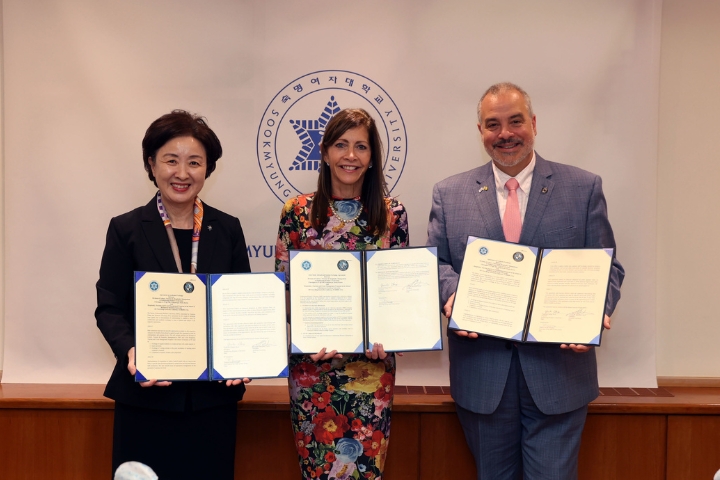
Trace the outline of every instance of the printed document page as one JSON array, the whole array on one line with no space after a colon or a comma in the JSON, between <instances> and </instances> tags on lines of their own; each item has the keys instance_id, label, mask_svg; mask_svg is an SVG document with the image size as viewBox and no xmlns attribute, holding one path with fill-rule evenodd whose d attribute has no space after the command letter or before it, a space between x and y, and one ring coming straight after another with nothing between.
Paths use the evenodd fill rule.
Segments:
<instances>
[{"instance_id":1,"label":"printed document page","mask_svg":"<svg viewBox=\"0 0 720 480\"><path fill-rule=\"evenodd\" d=\"M591 249L555 250L545 249L538 278L534 303L528 334L537 342L593 344L598 344L604 316L606 295L612 259L612 249Z\"/></svg>"},{"instance_id":2,"label":"printed document page","mask_svg":"<svg viewBox=\"0 0 720 480\"><path fill-rule=\"evenodd\" d=\"M194 380L200 378L207 369L207 359L206 286L198 275L193 274L136 272L135 294L136 364L139 375L136 380L148 379L169 380Z\"/></svg>"},{"instance_id":3,"label":"printed document page","mask_svg":"<svg viewBox=\"0 0 720 480\"><path fill-rule=\"evenodd\" d=\"M285 280L272 273L235 274L209 275L211 283L211 313L212 351L214 375L218 374L223 378L258 378L277 377L287 369L287 324L285 302Z\"/></svg>"},{"instance_id":4,"label":"printed document page","mask_svg":"<svg viewBox=\"0 0 720 480\"><path fill-rule=\"evenodd\" d=\"M538 249L527 246L478 238L469 237L451 317L451 327L507 339L521 339L524 328L531 293Z\"/></svg>"},{"instance_id":5,"label":"printed document page","mask_svg":"<svg viewBox=\"0 0 720 480\"><path fill-rule=\"evenodd\" d=\"M367 257L366 264L368 341L369 348L374 343L382 343L385 351L404 351L441 349L442 343L439 290L437 251L435 247L392 249L370 251L366 252Z\"/></svg>"},{"instance_id":6,"label":"printed document page","mask_svg":"<svg viewBox=\"0 0 720 480\"><path fill-rule=\"evenodd\" d=\"M336 350L340 353L358 353L363 351L363 312L362 287L361 252L355 251L298 250L290 252L290 289L291 333L292 353L316 353L324 347L329 351Z\"/></svg>"}]
</instances>

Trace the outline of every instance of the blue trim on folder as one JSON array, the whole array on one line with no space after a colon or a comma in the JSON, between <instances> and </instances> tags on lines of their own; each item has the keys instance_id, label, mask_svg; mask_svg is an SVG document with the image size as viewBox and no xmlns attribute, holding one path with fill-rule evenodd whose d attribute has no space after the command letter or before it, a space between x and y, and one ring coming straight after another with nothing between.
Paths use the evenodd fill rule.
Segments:
<instances>
[{"instance_id":1,"label":"blue trim on folder","mask_svg":"<svg viewBox=\"0 0 720 480\"><path fill-rule=\"evenodd\" d=\"M522 331L512 337L511 336L511 340L523 341L522 340Z\"/></svg>"},{"instance_id":2,"label":"blue trim on folder","mask_svg":"<svg viewBox=\"0 0 720 480\"><path fill-rule=\"evenodd\" d=\"M436 344L432 347L432 350L442 350L442 339L439 339Z\"/></svg>"},{"instance_id":3,"label":"blue trim on folder","mask_svg":"<svg viewBox=\"0 0 720 480\"><path fill-rule=\"evenodd\" d=\"M600 335L598 335L588 344L596 345L600 345Z\"/></svg>"},{"instance_id":4,"label":"blue trim on folder","mask_svg":"<svg viewBox=\"0 0 720 480\"><path fill-rule=\"evenodd\" d=\"M208 369L205 369L202 373L198 378L198 380L209 380L209 374Z\"/></svg>"},{"instance_id":5,"label":"blue trim on folder","mask_svg":"<svg viewBox=\"0 0 720 480\"><path fill-rule=\"evenodd\" d=\"M294 343L291 343L291 353L296 354L300 354L305 353L297 347Z\"/></svg>"},{"instance_id":6,"label":"blue trim on folder","mask_svg":"<svg viewBox=\"0 0 720 480\"><path fill-rule=\"evenodd\" d=\"M452 328L459 329L459 327L452 317L451 317L450 321L449 319L448 327Z\"/></svg>"},{"instance_id":7,"label":"blue trim on folder","mask_svg":"<svg viewBox=\"0 0 720 480\"><path fill-rule=\"evenodd\" d=\"M277 377L280 378L288 378L289 376L289 366L285 366L285 367L280 373Z\"/></svg>"},{"instance_id":8,"label":"blue trim on folder","mask_svg":"<svg viewBox=\"0 0 720 480\"><path fill-rule=\"evenodd\" d=\"M275 276L280 279L284 284L285 281L285 273L283 272L274 272Z\"/></svg>"},{"instance_id":9,"label":"blue trim on folder","mask_svg":"<svg viewBox=\"0 0 720 480\"><path fill-rule=\"evenodd\" d=\"M137 282L144 276L146 272L136 271L135 274L135 282Z\"/></svg>"},{"instance_id":10,"label":"blue trim on folder","mask_svg":"<svg viewBox=\"0 0 720 480\"><path fill-rule=\"evenodd\" d=\"M364 342L361 342L358 346L353 352L354 353L363 353L364 351L363 346Z\"/></svg>"},{"instance_id":11,"label":"blue trim on folder","mask_svg":"<svg viewBox=\"0 0 720 480\"><path fill-rule=\"evenodd\" d=\"M527 337L526 342L538 342L537 340L532 334L528 333Z\"/></svg>"},{"instance_id":12,"label":"blue trim on folder","mask_svg":"<svg viewBox=\"0 0 720 480\"><path fill-rule=\"evenodd\" d=\"M143 382L148 380L143 376L139 370L136 370L135 379L136 381L140 381Z\"/></svg>"}]
</instances>

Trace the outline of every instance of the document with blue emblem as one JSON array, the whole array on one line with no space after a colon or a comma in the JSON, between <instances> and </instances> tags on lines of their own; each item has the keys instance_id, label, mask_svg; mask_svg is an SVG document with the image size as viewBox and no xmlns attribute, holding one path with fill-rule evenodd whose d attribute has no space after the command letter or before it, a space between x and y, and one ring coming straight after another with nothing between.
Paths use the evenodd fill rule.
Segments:
<instances>
[{"instance_id":1,"label":"document with blue emblem","mask_svg":"<svg viewBox=\"0 0 720 480\"><path fill-rule=\"evenodd\" d=\"M247 274L194 274L135 272L135 294L136 382L151 379L179 381L184 380L216 380L242 378L264 378L287 377L287 340L284 275L273 273Z\"/></svg>"},{"instance_id":2,"label":"document with blue emblem","mask_svg":"<svg viewBox=\"0 0 720 480\"><path fill-rule=\"evenodd\" d=\"M325 348L329 351L336 350L340 353L362 353L374 343L382 343L386 352L442 349L442 334L439 299L438 264L435 246L414 248L358 251L336 250L293 250L289 252L290 268L291 353L315 353Z\"/></svg>"},{"instance_id":3,"label":"document with blue emblem","mask_svg":"<svg viewBox=\"0 0 720 480\"><path fill-rule=\"evenodd\" d=\"M614 249L545 249L473 237L469 237L449 325L451 329L464 330L505 339L524 342L600 345L604 312Z\"/></svg>"},{"instance_id":4,"label":"document with blue emblem","mask_svg":"<svg viewBox=\"0 0 720 480\"><path fill-rule=\"evenodd\" d=\"M142 272L135 272L135 345L136 381L144 381L149 379L168 380L198 379L208 371L207 327L207 293L206 282L197 275Z\"/></svg>"},{"instance_id":5,"label":"document with blue emblem","mask_svg":"<svg viewBox=\"0 0 720 480\"><path fill-rule=\"evenodd\" d=\"M323 251L305 250L290 250L290 262L291 353L316 353L325 347L329 351L336 350L340 353L360 353L364 352L362 269L362 252L343 250Z\"/></svg>"}]
</instances>

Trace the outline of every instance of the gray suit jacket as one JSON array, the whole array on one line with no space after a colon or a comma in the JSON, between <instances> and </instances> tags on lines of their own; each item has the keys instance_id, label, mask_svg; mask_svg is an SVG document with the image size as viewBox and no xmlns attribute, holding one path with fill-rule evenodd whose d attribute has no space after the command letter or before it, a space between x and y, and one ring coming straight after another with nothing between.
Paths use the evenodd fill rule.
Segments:
<instances>
[{"instance_id":1,"label":"gray suit jacket","mask_svg":"<svg viewBox=\"0 0 720 480\"><path fill-rule=\"evenodd\" d=\"M519 243L544 248L616 247L613 232L607 217L607 210L600 177L575 167L547 161L536 154L536 161L528 203ZM434 185L427 244L438 247L442 304L455 292L463 260L468 235L503 241L504 236L496 198L494 177L491 162L480 167L448 178ZM520 344L518 348L521 365L531 394L539 409L546 414L556 414L571 411L586 405L599 395L595 352L579 353L561 349L556 345ZM458 405L475 413L490 414L498 407L505 386L512 353L510 344L504 340L483 336L475 340L463 338L450 332L449 344L451 392ZM620 288L625 271L614 257L605 313L611 315L620 297Z\"/></svg>"}]
</instances>

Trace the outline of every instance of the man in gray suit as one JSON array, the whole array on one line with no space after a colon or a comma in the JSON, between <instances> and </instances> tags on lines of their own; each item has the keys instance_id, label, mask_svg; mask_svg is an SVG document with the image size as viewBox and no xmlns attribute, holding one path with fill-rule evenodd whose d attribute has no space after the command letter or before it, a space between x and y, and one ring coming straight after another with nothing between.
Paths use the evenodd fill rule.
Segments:
<instances>
[{"instance_id":1,"label":"man in gray suit","mask_svg":"<svg viewBox=\"0 0 720 480\"><path fill-rule=\"evenodd\" d=\"M544 248L616 247L608 216L600 177L572 166L546 161L534 152L536 121L529 95L514 83L495 84L485 92L478 106L479 128L485 148L492 159L488 164L444 180L435 185L428 229L428 244L438 247L442 296L445 316L450 316L468 235L497 240L511 240L521 244ZM449 331L449 346L451 390L468 444L475 458L479 477L483 480L502 479L576 479L581 437L589 402L598 396L596 357L593 349L584 345L520 344L464 331ZM610 317L619 299L624 270L614 257L605 311L604 327L610 329ZM519 223L514 233L510 225Z\"/></svg>"}]
</instances>

